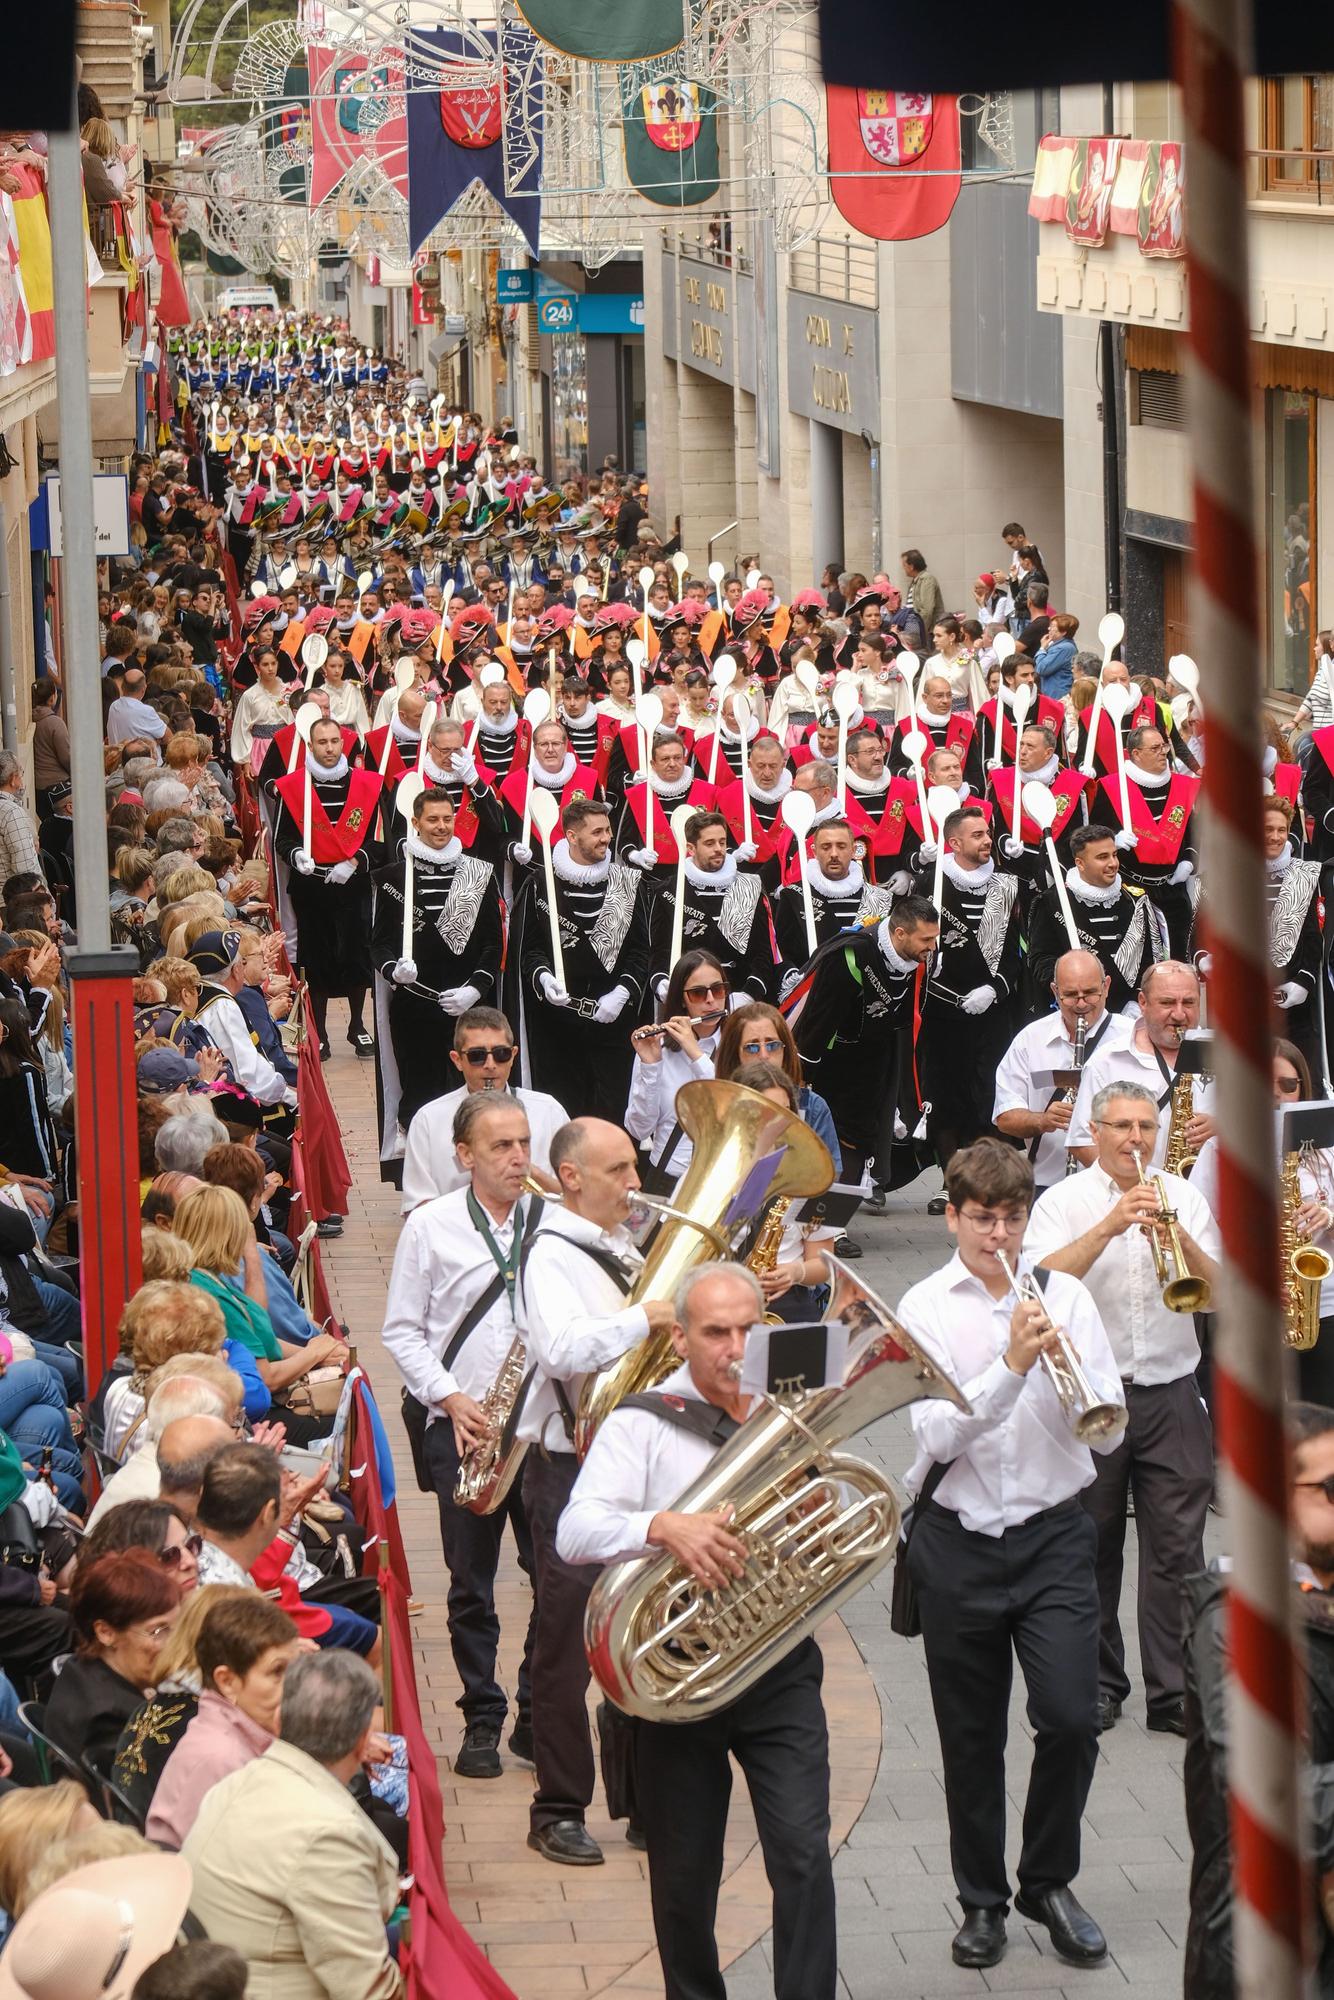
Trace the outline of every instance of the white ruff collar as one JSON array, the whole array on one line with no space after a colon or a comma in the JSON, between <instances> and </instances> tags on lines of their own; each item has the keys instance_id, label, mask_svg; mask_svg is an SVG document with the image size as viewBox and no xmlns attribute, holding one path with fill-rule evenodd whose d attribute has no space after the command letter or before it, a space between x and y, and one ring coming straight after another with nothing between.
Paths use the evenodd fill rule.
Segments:
<instances>
[{"instance_id":1,"label":"white ruff collar","mask_svg":"<svg viewBox=\"0 0 1334 2000\"><path fill-rule=\"evenodd\" d=\"M851 862L847 876L840 881L828 878L811 858L807 863L807 876L812 892L820 895L829 900L844 900L860 896L865 885L861 864L855 859Z\"/></svg>"},{"instance_id":2,"label":"white ruff collar","mask_svg":"<svg viewBox=\"0 0 1334 2000\"><path fill-rule=\"evenodd\" d=\"M335 765L327 767L317 764L313 758L308 761L313 783L323 784L337 782L346 776L348 771L348 762L345 754L341 754Z\"/></svg>"},{"instance_id":3,"label":"white ruff collar","mask_svg":"<svg viewBox=\"0 0 1334 2000\"><path fill-rule=\"evenodd\" d=\"M949 712L942 716L930 711L920 702L916 705L915 712L916 717L929 733L934 728L947 728L951 717Z\"/></svg>"},{"instance_id":4,"label":"white ruff collar","mask_svg":"<svg viewBox=\"0 0 1334 2000\"><path fill-rule=\"evenodd\" d=\"M680 780L670 785L662 781L651 770L648 774L648 782L657 798L678 802L685 800L695 780L694 776L688 768Z\"/></svg>"},{"instance_id":5,"label":"white ruff collar","mask_svg":"<svg viewBox=\"0 0 1334 2000\"><path fill-rule=\"evenodd\" d=\"M1119 876L1113 884L1106 888L1087 883L1074 866L1066 872L1066 885L1071 894L1088 906L1111 907L1119 898L1122 887Z\"/></svg>"},{"instance_id":6,"label":"white ruff collar","mask_svg":"<svg viewBox=\"0 0 1334 2000\"><path fill-rule=\"evenodd\" d=\"M687 881L695 888L725 894L736 879L737 865L734 855L729 853L725 857L720 867L713 872L702 870L687 856L684 861L684 870Z\"/></svg>"},{"instance_id":7,"label":"white ruff collar","mask_svg":"<svg viewBox=\"0 0 1334 2000\"><path fill-rule=\"evenodd\" d=\"M1266 860L1266 867L1268 876L1281 879L1286 873L1294 858L1293 851L1290 846L1285 848L1277 858Z\"/></svg>"},{"instance_id":8,"label":"white ruff collar","mask_svg":"<svg viewBox=\"0 0 1334 2000\"><path fill-rule=\"evenodd\" d=\"M994 873L995 863L990 859L971 870L963 868L952 854L947 853L942 858L942 868L944 873L957 888L966 892L979 893L986 888Z\"/></svg>"},{"instance_id":9,"label":"white ruff collar","mask_svg":"<svg viewBox=\"0 0 1334 2000\"><path fill-rule=\"evenodd\" d=\"M456 837L452 837L442 849L434 849L427 846L410 831L406 835L405 848L415 862L435 867L452 867L459 859L462 853L462 842Z\"/></svg>"},{"instance_id":10,"label":"white ruff collar","mask_svg":"<svg viewBox=\"0 0 1334 2000\"><path fill-rule=\"evenodd\" d=\"M438 766L428 753L422 765L422 775L434 786L445 787L461 784L460 780L452 768L445 768Z\"/></svg>"},{"instance_id":11,"label":"white ruff collar","mask_svg":"<svg viewBox=\"0 0 1334 2000\"><path fill-rule=\"evenodd\" d=\"M517 725L517 717L512 709L505 717L499 720L482 715L479 726L479 734L494 736L509 736L515 732Z\"/></svg>"},{"instance_id":12,"label":"white ruff collar","mask_svg":"<svg viewBox=\"0 0 1334 2000\"><path fill-rule=\"evenodd\" d=\"M1139 766L1134 760L1128 758L1125 762L1125 770L1128 778L1143 790L1158 790L1170 785L1172 775L1170 768L1161 773L1152 773Z\"/></svg>"},{"instance_id":13,"label":"white ruff collar","mask_svg":"<svg viewBox=\"0 0 1334 2000\"><path fill-rule=\"evenodd\" d=\"M591 707L580 717L571 717L562 705L558 712L559 719L568 730L588 731L590 728L596 730L597 722L597 710Z\"/></svg>"},{"instance_id":14,"label":"white ruff collar","mask_svg":"<svg viewBox=\"0 0 1334 2000\"><path fill-rule=\"evenodd\" d=\"M778 804L787 794L793 782L793 775L790 769L784 768L780 773L778 783L772 788L761 787L748 772L747 781L748 790L751 798L763 804Z\"/></svg>"},{"instance_id":15,"label":"white ruff collar","mask_svg":"<svg viewBox=\"0 0 1334 2000\"><path fill-rule=\"evenodd\" d=\"M836 796L825 807L818 810L811 823L812 831L818 826L831 819L844 817L839 801Z\"/></svg>"},{"instance_id":16,"label":"white ruff collar","mask_svg":"<svg viewBox=\"0 0 1334 2000\"><path fill-rule=\"evenodd\" d=\"M903 959L895 950L890 940L890 928L889 919L885 918L877 927L877 944L893 970L903 976L911 975L917 971L917 964L913 961ZM949 862L948 857L944 865L948 868Z\"/></svg>"},{"instance_id":17,"label":"white ruff collar","mask_svg":"<svg viewBox=\"0 0 1334 2000\"><path fill-rule=\"evenodd\" d=\"M390 715L390 729L395 740L401 744L411 743L416 746L420 741L420 732L411 729L403 723L396 711Z\"/></svg>"},{"instance_id":18,"label":"white ruff collar","mask_svg":"<svg viewBox=\"0 0 1334 2000\"><path fill-rule=\"evenodd\" d=\"M553 869L560 879L573 886L592 886L602 884L607 880L610 870L610 856L597 864L580 864L571 857L567 840L563 838L556 842L552 850Z\"/></svg>"},{"instance_id":19,"label":"white ruff collar","mask_svg":"<svg viewBox=\"0 0 1334 2000\"><path fill-rule=\"evenodd\" d=\"M567 751L560 770L554 774L533 763L531 768L533 780L545 789L560 792L569 781L577 767L577 761L573 754Z\"/></svg>"},{"instance_id":20,"label":"white ruff collar","mask_svg":"<svg viewBox=\"0 0 1334 2000\"><path fill-rule=\"evenodd\" d=\"M879 780L872 780L860 777L849 768L846 773L847 786L859 796L880 798L886 794L891 784L891 774L886 766Z\"/></svg>"},{"instance_id":21,"label":"white ruff collar","mask_svg":"<svg viewBox=\"0 0 1334 2000\"><path fill-rule=\"evenodd\" d=\"M740 732L728 726L720 717L717 724L721 742L737 744L741 741ZM746 733L747 742L753 741L760 731L761 726L758 717L752 715Z\"/></svg>"},{"instance_id":22,"label":"white ruff collar","mask_svg":"<svg viewBox=\"0 0 1334 2000\"><path fill-rule=\"evenodd\" d=\"M1060 768L1058 759L1054 754L1042 767L1031 772L1021 774L1021 785L1033 782L1050 787Z\"/></svg>"}]
</instances>

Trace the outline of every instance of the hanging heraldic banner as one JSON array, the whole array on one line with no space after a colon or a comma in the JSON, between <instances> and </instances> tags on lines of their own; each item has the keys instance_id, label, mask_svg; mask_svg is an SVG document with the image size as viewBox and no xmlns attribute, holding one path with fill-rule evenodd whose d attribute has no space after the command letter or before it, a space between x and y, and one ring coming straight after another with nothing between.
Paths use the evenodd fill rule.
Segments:
<instances>
[{"instance_id":1,"label":"hanging heraldic banner","mask_svg":"<svg viewBox=\"0 0 1334 2000\"><path fill-rule=\"evenodd\" d=\"M594 62L638 62L668 53L679 46L684 36L684 15L681 0L517 0L519 10L536 36L567 55Z\"/></svg>"},{"instance_id":2,"label":"hanging heraldic banner","mask_svg":"<svg viewBox=\"0 0 1334 2000\"><path fill-rule=\"evenodd\" d=\"M941 228L949 218L961 187L960 129L957 97L935 93L847 87L830 83L826 87L828 123L828 165L831 196L841 216L864 235L880 241L922 238Z\"/></svg>"},{"instance_id":3,"label":"hanging heraldic banner","mask_svg":"<svg viewBox=\"0 0 1334 2000\"><path fill-rule=\"evenodd\" d=\"M655 205L680 208L695 206L715 199L720 187L719 152L715 93L691 81L660 80L638 87L623 80L622 113L623 148L627 175L639 193Z\"/></svg>"}]
</instances>

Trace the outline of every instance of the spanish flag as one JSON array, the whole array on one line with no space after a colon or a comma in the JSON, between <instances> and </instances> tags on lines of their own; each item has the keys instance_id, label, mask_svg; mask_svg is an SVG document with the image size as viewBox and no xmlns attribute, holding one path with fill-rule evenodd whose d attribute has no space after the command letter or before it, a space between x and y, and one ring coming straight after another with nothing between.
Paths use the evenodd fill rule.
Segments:
<instances>
[{"instance_id":1,"label":"spanish flag","mask_svg":"<svg viewBox=\"0 0 1334 2000\"><path fill-rule=\"evenodd\" d=\"M18 325L23 361L50 359L55 350L51 235L43 180L35 168L18 161L10 162L10 171L22 184L6 201L12 214L11 263L15 263L19 294Z\"/></svg>"}]
</instances>

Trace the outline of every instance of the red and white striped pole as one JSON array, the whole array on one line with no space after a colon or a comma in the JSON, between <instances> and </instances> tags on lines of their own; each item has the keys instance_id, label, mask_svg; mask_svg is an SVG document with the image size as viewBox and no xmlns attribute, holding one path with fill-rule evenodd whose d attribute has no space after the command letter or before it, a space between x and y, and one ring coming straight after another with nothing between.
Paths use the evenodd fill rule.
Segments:
<instances>
[{"instance_id":1,"label":"red and white striped pole","mask_svg":"<svg viewBox=\"0 0 1334 2000\"><path fill-rule=\"evenodd\" d=\"M1189 409L1196 547L1192 604L1194 647L1205 669L1207 902L1220 1147L1220 1218L1228 1280L1219 1304L1213 1378L1232 1569L1229 1594L1228 1769L1234 1854L1236 1993L1244 2000L1301 2000L1310 1935L1299 1787L1302 1717L1290 1587L1278 1213L1271 1075L1271 976L1260 828L1262 660L1255 505L1243 87L1253 43L1251 0L1173 0L1174 70L1183 100L1187 190L1185 211L1190 332Z\"/></svg>"}]
</instances>

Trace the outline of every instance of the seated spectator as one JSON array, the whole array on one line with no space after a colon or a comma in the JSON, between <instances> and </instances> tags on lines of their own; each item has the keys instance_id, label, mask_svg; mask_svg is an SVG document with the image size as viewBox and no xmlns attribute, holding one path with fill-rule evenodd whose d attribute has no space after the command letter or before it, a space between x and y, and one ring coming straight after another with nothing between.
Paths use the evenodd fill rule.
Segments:
<instances>
[{"instance_id":1,"label":"seated spectator","mask_svg":"<svg viewBox=\"0 0 1334 2000\"><path fill-rule=\"evenodd\" d=\"M57 1374L68 1405L73 1406L83 1395L83 1372L80 1356L63 1343L81 1338L78 1301L44 1277L32 1262L39 1241L30 1210L0 1201L0 1328L19 1328L32 1343L36 1357Z\"/></svg>"},{"instance_id":2,"label":"seated spectator","mask_svg":"<svg viewBox=\"0 0 1334 2000\"><path fill-rule=\"evenodd\" d=\"M146 1442L104 1486L87 1524L90 1535L108 1512L131 1501L159 1497L164 1456L166 1464L175 1468L188 1461L208 1440L233 1441L233 1412L239 1414L239 1398L232 1398L193 1370L202 1357L178 1357L190 1372L170 1374L171 1363L150 1378L144 1427Z\"/></svg>"},{"instance_id":3,"label":"seated spectator","mask_svg":"<svg viewBox=\"0 0 1334 2000\"><path fill-rule=\"evenodd\" d=\"M265 1752L278 1732L283 1679L302 1646L293 1620L269 1600L253 1593L213 1606L201 1626L196 1647L202 1689L196 1714L162 1772L145 1828L150 1839L178 1849L191 1830L206 1794L223 1778Z\"/></svg>"},{"instance_id":4,"label":"seated spectator","mask_svg":"<svg viewBox=\"0 0 1334 2000\"><path fill-rule=\"evenodd\" d=\"M132 1827L98 1819L94 1824L83 1826L59 1839L45 1850L31 1869L19 1894L15 1917L20 1917L47 1890L76 1872L98 1862L155 1853L154 1846Z\"/></svg>"},{"instance_id":5,"label":"seated spectator","mask_svg":"<svg viewBox=\"0 0 1334 2000\"><path fill-rule=\"evenodd\" d=\"M198 1939L179 1943L145 1969L134 1985L131 2000L245 2000L249 1970L245 1959L230 1947L211 1940Z\"/></svg>"},{"instance_id":6,"label":"seated spectator","mask_svg":"<svg viewBox=\"0 0 1334 2000\"><path fill-rule=\"evenodd\" d=\"M123 1310L119 1330L122 1347L132 1355L133 1371L129 1376L117 1376L108 1389L101 1408L103 1450L123 1461L147 1441L143 1431L148 1383L153 1372L173 1356L217 1355L225 1350L227 1331L216 1305L191 1284L156 1280L142 1285Z\"/></svg>"},{"instance_id":7,"label":"seated spectator","mask_svg":"<svg viewBox=\"0 0 1334 2000\"><path fill-rule=\"evenodd\" d=\"M396 1857L346 1789L367 1756L380 1689L375 1676L363 1662L339 1650L301 1657L289 1668L283 1690L280 1739L267 1753L221 1781L205 1799L183 1850L195 1873L190 1906L212 1939L230 1944L248 1960L256 1991L280 1992L286 2000L395 2000L404 1986L387 1944L385 1927L399 1899Z\"/></svg>"},{"instance_id":8,"label":"seated spectator","mask_svg":"<svg viewBox=\"0 0 1334 2000\"><path fill-rule=\"evenodd\" d=\"M237 1599L252 1600L252 1591L215 1585L197 1588L183 1603L176 1623L157 1658L154 1684L122 1730L110 1772L117 1784L145 1820L165 1764L197 1711L202 1679L197 1656L198 1635L211 1606Z\"/></svg>"},{"instance_id":9,"label":"seated spectator","mask_svg":"<svg viewBox=\"0 0 1334 2000\"><path fill-rule=\"evenodd\" d=\"M210 1185L230 1187L244 1202L257 1238L262 1227L262 1204L278 1180L278 1175L267 1176L263 1159L252 1147L234 1142L212 1149L203 1162L203 1179ZM299 1302L294 1288L277 1257L260 1244L260 1269L264 1285L266 1305L278 1339L305 1346L318 1331Z\"/></svg>"},{"instance_id":10,"label":"seated spectator","mask_svg":"<svg viewBox=\"0 0 1334 2000\"><path fill-rule=\"evenodd\" d=\"M78 1566L82 1569L107 1554L133 1548L146 1549L175 1581L182 1602L198 1588L198 1558L203 1540L174 1505L159 1498L130 1500L109 1512L80 1545Z\"/></svg>"},{"instance_id":11,"label":"seated spectator","mask_svg":"<svg viewBox=\"0 0 1334 2000\"><path fill-rule=\"evenodd\" d=\"M11 1174L23 1173L51 1185L57 1179L60 1164L59 1147L48 1104L44 1066L33 1042L28 1009L20 999L4 998L0 1000L0 1157Z\"/></svg>"},{"instance_id":12,"label":"seated spectator","mask_svg":"<svg viewBox=\"0 0 1334 2000\"><path fill-rule=\"evenodd\" d=\"M111 1761L123 1728L154 1681L157 1657L179 1614L179 1592L175 1578L148 1552L137 1548L109 1554L78 1571L71 1594L71 1609L78 1649L58 1674L46 1711L47 1732L76 1762L86 1754L100 1768Z\"/></svg>"},{"instance_id":13,"label":"seated spectator","mask_svg":"<svg viewBox=\"0 0 1334 2000\"><path fill-rule=\"evenodd\" d=\"M183 1173L200 1179L203 1160L212 1147L227 1142L227 1131L204 1103L196 1099L172 1100L168 1107L168 1116L155 1138L155 1156L160 1171Z\"/></svg>"},{"instance_id":14,"label":"seated spectator","mask_svg":"<svg viewBox=\"0 0 1334 2000\"><path fill-rule=\"evenodd\" d=\"M54 1371L37 1358L14 1360L14 1342L0 1333L0 1434L11 1441L21 1456L30 1479L40 1474L48 1460L51 1479L61 1504L82 1520L87 1504L82 1485L83 1462L72 1432L63 1386Z\"/></svg>"},{"instance_id":15,"label":"seated spectator","mask_svg":"<svg viewBox=\"0 0 1334 2000\"><path fill-rule=\"evenodd\" d=\"M83 1787L71 1779L62 1779L44 1788L10 1790L0 1801L0 1908L11 1917L19 1915L27 1879L47 1849L71 1835L102 1824Z\"/></svg>"},{"instance_id":16,"label":"seated spectator","mask_svg":"<svg viewBox=\"0 0 1334 2000\"><path fill-rule=\"evenodd\" d=\"M18 1995L61 1996L61 2000L130 2000L140 1974L177 1941L190 1899L190 1873L177 1856L152 1850L130 1828L103 1827L87 1837L87 1849L111 1856L74 1869L35 1899L15 1925L4 1961L7 1982Z\"/></svg>"}]
</instances>

